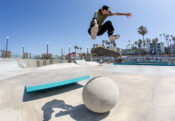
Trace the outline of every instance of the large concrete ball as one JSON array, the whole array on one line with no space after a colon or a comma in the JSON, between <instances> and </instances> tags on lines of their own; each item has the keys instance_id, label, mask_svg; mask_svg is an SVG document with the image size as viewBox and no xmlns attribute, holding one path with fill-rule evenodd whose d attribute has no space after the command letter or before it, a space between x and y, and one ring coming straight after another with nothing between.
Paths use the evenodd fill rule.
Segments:
<instances>
[{"instance_id":1,"label":"large concrete ball","mask_svg":"<svg viewBox=\"0 0 175 121\"><path fill-rule=\"evenodd\" d=\"M99 77L91 80L84 86L82 96L84 103L88 109L94 112L99 113L103 113L108 112L116 105L118 98L119 94L119 90L116 83L110 79L106 77Z\"/></svg>"}]
</instances>

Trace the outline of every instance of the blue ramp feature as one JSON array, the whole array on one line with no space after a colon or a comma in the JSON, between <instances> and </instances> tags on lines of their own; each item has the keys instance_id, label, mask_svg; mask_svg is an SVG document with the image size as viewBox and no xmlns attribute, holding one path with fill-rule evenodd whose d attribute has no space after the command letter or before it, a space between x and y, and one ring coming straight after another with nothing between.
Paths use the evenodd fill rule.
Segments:
<instances>
[{"instance_id":1,"label":"blue ramp feature","mask_svg":"<svg viewBox=\"0 0 175 121\"><path fill-rule=\"evenodd\" d=\"M132 62L125 62L123 63L112 63L115 65L144 65L157 66L175 66L175 64L162 63L158 63L150 62L152 63L148 62L149 63L145 62L138 62L132 63L134 62L130 63Z\"/></svg>"},{"instance_id":2,"label":"blue ramp feature","mask_svg":"<svg viewBox=\"0 0 175 121\"><path fill-rule=\"evenodd\" d=\"M85 80L90 79L90 76L83 76L81 77L80 77L68 80L61 81L47 84L40 85L27 87L26 88L27 93L38 91L42 90L49 89L53 88L67 85L75 83L81 81Z\"/></svg>"},{"instance_id":3,"label":"blue ramp feature","mask_svg":"<svg viewBox=\"0 0 175 121\"><path fill-rule=\"evenodd\" d=\"M168 62L158 61L124 61L124 63L135 64L161 64L168 65Z\"/></svg>"}]
</instances>

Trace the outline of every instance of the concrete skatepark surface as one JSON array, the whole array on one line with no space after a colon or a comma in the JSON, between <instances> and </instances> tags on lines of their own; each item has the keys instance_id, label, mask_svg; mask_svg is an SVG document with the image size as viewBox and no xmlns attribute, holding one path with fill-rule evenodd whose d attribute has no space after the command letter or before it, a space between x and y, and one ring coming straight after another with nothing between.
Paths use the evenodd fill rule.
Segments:
<instances>
[{"instance_id":1,"label":"concrete skatepark surface","mask_svg":"<svg viewBox=\"0 0 175 121\"><path fill-rule=\"evenodd\" d=\"M14 70L5 70L0 72L3 76L3 78L0 77L0 121L101 121L99 120L108 121L175 121L175 77L174 73L175 71L175 67L147 66L118 66L110 64L105 64L101 66L90 66L88 65L84 66L73 64L55 64L47 66L38 68L21 68L17 71L16 66ZM87 82L89 80L82 81L77 84L55 89L32 93L33 94L26 94L24 86L31 81L35 80L35 83L40 83L40 81L46 81L56 80L61 77L61 78L72 77L76 74L88 74L92 78L100 76L104 76L109 78L115 81L118 86L120 91L120 95L117 104L110 112L103 114L98 114L91 112L87 109L83 103L82 98L82 91L83 87ZM11 75L9 74L14 73Z\"/></svg>"},{"instance_id":2,"label":"concrete skatepark surface","mask_svg":"<svg viewBox=\"0 0 175 121\"><path fill-rule=\"evenodd\" d=\"M84 60L75 60L75 62L77 65L81 65L81 66L85 65L86 67L86 65L91 66L100 66L100 64L94 61L88 62Z\"/></svg>"}]
</instances>

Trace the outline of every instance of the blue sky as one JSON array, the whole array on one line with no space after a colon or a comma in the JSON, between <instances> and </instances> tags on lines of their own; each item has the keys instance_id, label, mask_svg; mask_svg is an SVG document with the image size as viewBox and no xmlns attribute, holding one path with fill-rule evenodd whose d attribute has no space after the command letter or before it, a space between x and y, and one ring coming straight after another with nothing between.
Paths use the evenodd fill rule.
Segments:
<instances>
[{"instance_id":1,"label":"blue sky","mask_svg":"<svg viewBox=\"0 0 175 121\"><path fill-rule=\"evenodd\" d=\"M128 19L124 16L113 16L108 18L107 20L111 20L115 29L115 33L121 35L120 39L116 41L118 47L125 48L128 43L128 40L135 41L142 37L137 33L137 28L141 25L146 26L148 30L148 34L145 36L150 38L159 37L159 34L164 33L171 34L175 35L175 0L0 0L0 49L4 49L6 36L10 36L9 43L9 49L15 53L22 53L22 45L24 44L26 51L35 54L40 54L46 51L46 42L49 41L49 52L56 54L60 54L62 47L67 51L68 45L71 45L72 49L74 45L81 46L84 50L88 47L92 47L93 44L101 43L101 40L108 40L107 33L99 37L95 40L91 40L91 39L87 32L89 25L95 11L101 7L102 5L106 5L110 6L113 13L118 12L124 13L129 12L133 13L133 18Z\"/></svg>"}]
</instances>

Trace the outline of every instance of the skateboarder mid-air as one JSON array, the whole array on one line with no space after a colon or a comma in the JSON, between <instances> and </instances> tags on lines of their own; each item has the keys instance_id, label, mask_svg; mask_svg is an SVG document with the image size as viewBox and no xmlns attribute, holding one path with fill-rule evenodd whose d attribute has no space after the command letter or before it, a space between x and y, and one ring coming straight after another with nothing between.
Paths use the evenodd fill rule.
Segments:
<instances>
[{"instance_id":1,"label":"skateboarder mid-air","mask_svg":"<svg viewBox=\"0 0 175 121\"><path fill-rule=\"evenodd\" d=\"M113 35L114 29L112 24L111 21L107 21L103 24L104 21L107 17L112 16L114 15L119 16L123 15L128 17L128 18L132 16L131 13L111 13L110 9L109 7L104 5L102 8L96 11L90 24L90 28L89 28L88 32L91 36L92 39L95 39L97 35L98 36L103 35L107 30L109 39L111 42L119 38L121 36L119 35Z\"/></svg>"}]
</instances>

